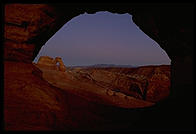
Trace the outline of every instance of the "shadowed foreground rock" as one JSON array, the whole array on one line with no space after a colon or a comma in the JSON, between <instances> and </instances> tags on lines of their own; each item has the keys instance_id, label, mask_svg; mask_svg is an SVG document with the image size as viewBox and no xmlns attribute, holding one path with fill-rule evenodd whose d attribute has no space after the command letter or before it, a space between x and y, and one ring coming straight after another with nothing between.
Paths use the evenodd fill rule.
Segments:
<instances>
[{"instance_id":1,"label":"shadowed foreground rock","mask_svg":"<svg viewBox=\"0 0 196 134\"><path fill-rule=\"evenodd\" d=\"M75 95L69 93L53 86L47 82L42 78L42 71L33 65L28 63L14 62L4 62L5 71L4 75L5 79L4 88L4 109L5 129L8 130L102 130L121 129L125 128L125 129L134 127L133 124L136 120L140 118L140 110L130 110L113 107L106 105L94 103Z\"/></svg>"}]
</instances>

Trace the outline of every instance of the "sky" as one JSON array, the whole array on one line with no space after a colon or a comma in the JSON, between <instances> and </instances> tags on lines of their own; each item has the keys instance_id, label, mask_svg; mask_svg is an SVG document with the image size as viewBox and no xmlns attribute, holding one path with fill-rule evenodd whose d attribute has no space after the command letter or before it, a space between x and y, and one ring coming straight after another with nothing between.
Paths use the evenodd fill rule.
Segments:
<instances>
[{"instance_id":1,"label":"sky","mask_svg":"<svg viewBox=\"0 0 196 134\"><path fill-rule=\"evenodd\" d=\"M53 58L58 56L62 58L65 66L83 66L97 64L106 64L129 65L137 66L152 65L164 65L162 64L170 65L171 61L168 56L166 52L153 40L144 33L139 28L132 20L132 16L128 13L124 14L116 14L108 12L98 12L94 14L89 14L85 13L75 17L68 22L58 31L51 37L41 49L34 62L37 62L40 56L49 56Z\"/></svg>"}]
</instances>

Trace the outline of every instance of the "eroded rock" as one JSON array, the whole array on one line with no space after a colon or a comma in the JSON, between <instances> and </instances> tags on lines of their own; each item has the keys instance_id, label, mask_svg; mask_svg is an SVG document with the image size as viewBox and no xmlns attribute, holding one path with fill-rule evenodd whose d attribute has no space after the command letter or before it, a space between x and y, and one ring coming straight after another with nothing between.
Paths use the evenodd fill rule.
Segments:
<instances>
[{"instance_id":1,"label":"eroded rock","mask_svg":"<svg viewBox=\"0 0 196 134\"><path fill-rule=\"evenodd\" d=\"M62 57L56 57L55 60L56 63L59 63L58 70L64 72L65 72L66 68L61 58Z\"/></svg>"},{"instance_id":2,"label":"eroded rock","mask_svg":"<svg viewBox=\"0 0 196 134\"><path fill-rule=\"evenodd\" d=\"M60 71L65 72L66 68L61 58L59 57L57 57L54 59L48 56L40 56L39 61L38 59L37 66L38 66L42 68L52 70L56 70ZM56 64L60 63L59 64L59 65Z\"/></svg>"}]
</instances>

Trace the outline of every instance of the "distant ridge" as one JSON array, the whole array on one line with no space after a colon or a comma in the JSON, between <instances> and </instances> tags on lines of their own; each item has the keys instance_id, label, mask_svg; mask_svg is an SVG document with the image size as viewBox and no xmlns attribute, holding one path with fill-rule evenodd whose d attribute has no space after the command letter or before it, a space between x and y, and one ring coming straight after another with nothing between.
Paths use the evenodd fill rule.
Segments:
<instances>
[{"instance_id":1,"label":"distant ridge","mask_svg":"<svg viewBox=\"0 0 196 134\"><path fill-rule=\"evenodd\" d=\"M80 66L67 66L73 68L77 67L84 68L88 68L90 67L97 68L95 67L99 68L103 68L114 67L127 68L134 68L139 66L127 65L123 65L109 64L96 64L94 65Z\"/></svg>"}]
</instances>

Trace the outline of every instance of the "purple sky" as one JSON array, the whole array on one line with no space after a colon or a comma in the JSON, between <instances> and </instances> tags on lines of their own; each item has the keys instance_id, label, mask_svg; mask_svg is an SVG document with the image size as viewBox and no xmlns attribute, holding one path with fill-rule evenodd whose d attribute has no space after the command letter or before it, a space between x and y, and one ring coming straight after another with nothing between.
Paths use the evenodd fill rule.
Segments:
<instances>
[{"instance_id":1,"label":"purple sky","mask_svg":"<svg viewBox=\"0 0 196 134\"><path fill-rule=\"evenodd\" d=\"M164 50L153 40L144 33L133 23L131 15L127 13L125 14L115 14L108 12L98 12L95 14L88 14L86 13L75 17L64 25L54 36L50 38L47 42L41 49L34 61L36 63L40 56L45 55L49 56L54 58L58 56L62 57L64 64L68 66L73 65L82 65L105 64L132 65L142 66L143 65L153 65L170 64L171 61Z\"/></svg>"}]
</instances>

